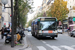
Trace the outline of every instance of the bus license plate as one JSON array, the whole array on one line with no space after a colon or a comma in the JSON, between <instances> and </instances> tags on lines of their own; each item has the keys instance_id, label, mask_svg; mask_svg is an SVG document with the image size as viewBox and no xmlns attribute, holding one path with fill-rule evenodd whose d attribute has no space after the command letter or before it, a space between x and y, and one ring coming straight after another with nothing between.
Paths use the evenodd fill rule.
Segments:
<instances>
[{"instance_id":1,"label":"bus license plate","mask_svg":"<svg viewBox=\"0 0 75 50\"><path fill-rule=\"evenodd\" d=\"M45 37L49 37L51 36L47 36Z\"/></svg>"}]
</instances>

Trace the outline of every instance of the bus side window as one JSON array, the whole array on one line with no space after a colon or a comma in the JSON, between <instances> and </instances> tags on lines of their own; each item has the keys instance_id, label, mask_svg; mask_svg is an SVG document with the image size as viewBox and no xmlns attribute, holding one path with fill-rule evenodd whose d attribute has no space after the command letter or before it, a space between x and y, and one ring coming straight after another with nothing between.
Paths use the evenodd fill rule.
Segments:
<instances>
[{"instance_id":1,"label":"bus side window","mask_svg":"<svg viewBox=\"0 0 75 50\"><path fill-rule=\"evenodd\" d=\"M38 20L37 25L38 31L40 26L39 25L40 22Z\"/></svg>"},{"instance_id":2,"label":"bus side window","mask_svg":"<svg viewBox=\"0 0 75 50\"><path fill-rule=\"evenodd\" d=\"M37 25L39 25L39 21L38 20Z\"/></svg>"}]
</instances>

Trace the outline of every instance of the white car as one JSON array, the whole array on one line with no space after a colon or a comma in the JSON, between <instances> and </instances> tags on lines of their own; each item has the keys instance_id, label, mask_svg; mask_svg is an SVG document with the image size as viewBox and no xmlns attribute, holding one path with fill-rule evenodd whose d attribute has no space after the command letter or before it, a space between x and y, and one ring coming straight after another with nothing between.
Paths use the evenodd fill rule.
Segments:
<instances>
[{"instance_id":1,"label":"white car","mask_svg":"<svg viewBox=\"0 0 75 50\"><path fill-rule=\"evenodd\" d=\"M62 29L58 29L58 33L61 33L62 35Z\"/></svg>"},{"instance_id":2,"label":"white car","mask_svg":"<svg viewBox=\"0 0 75 50\"><path fill-rule=\"evenodd\" d=\"M31 32L31 27L28 27L28 32Z\"/></svg>"},{"instance_id":3,"label":"white car","mask_svg":"<svg viewBox=\"0 0 75 50\"><path fill-rule=\"evenodd\" d=\"M29 28L25 28L25 31L29 30L27 29Z\"/></svg>"},{"instance_id":4,"label":"white car","mask_svg":"<svg viewBox=\"0 0 75 50\"><path fill-rule=\"evenodd\" d=\"M70 33L71 38L73 36L74 38L75 34L75 29L73 29Z\"/></svg>"},{"instance_id":5,"label":"white car","mask_svg":"<svg viewBox=\"0 0 75 50\"><path fill-rule=\"evenodd\" d=\"M58 27L57 31L59 31L57 32L62 34L63 30L62 32L62 27Z\"/></svg>"}]
</instances>

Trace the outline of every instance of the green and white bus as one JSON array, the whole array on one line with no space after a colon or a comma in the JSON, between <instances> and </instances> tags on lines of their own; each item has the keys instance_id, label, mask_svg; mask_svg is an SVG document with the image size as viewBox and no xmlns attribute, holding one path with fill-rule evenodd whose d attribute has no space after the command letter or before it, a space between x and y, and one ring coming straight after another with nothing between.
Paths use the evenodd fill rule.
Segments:
<instances>
[{"instance_id":1,"label":"green and white bus","mask_svg":"<svg viewBox=\"0 0 75 50\"><path fill-rule=\"evenodd\" d=\"M31 32L33 37L34 36L38 38L43 37L51 37L53 39L58 36L57 27L57 19L52 17L40 17L32 21L31 28Z\"/></svg>"}]
</instances>

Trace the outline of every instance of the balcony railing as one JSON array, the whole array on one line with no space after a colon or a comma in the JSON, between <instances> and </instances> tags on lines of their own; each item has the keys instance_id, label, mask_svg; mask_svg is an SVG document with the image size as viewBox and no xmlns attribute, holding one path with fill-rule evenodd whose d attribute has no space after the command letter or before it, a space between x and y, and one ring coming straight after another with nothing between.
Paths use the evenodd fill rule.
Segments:
<instances>
[{"instance_id":1,"label":"balcony railing","mask_svg":"<svg viewBox=\"0 0 75 50\"><path fill-rule=\"evenodd\" d=\"M47 5L49 5L51 1L52 0L48 0Z\"/></svg>"}]
</instances>

